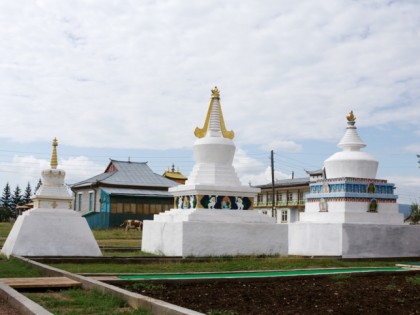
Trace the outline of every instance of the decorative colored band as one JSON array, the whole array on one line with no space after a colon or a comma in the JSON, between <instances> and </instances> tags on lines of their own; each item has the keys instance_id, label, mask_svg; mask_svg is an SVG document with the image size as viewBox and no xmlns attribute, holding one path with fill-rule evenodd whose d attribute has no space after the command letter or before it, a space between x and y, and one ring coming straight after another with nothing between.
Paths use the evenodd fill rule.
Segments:
<instances>
[{"instance_id":1,"label":"decorative colored band","mask_svg":"<svg viewBox=\"0 0 420 315\"><path fill-rule=\"evenodd\" d=\"M387 183L387 180L379 179L360 178L348 177L343 177L341 178L335 178L323 179L319 179L315 182L318 183L322 183L326 181L329 182L344 182L342 181L349 182L364 182L383 183Z\"/></svg>"},{"instance_id":2,"label":"decorative colored band","mask_svg":"<svg viewBox=\"0 0 420 315\"><path fill-rule=\"evenodd\" d=\"M175 197L175 205L177 209L190 209L194 208L215 209L247 210L252 209L253 205L253 198L248 197L232 196L205 195L188 195L186 196L179 196Z\"/></svg>"},{"instance_id":3,"label":"decorative colored band","mask_svg":"<svg viewBox=\"0 0 420 315\"><path fill-rule=\"evenodd\" d=\"M325 201L332 202L371 202L372 198L325 198L324 197ZM376 202L383 203L396 203L396 199L374 199L378 201ZM321 200L319 199L314 199L310 198L306 200L308 203L313 202L317 202Z\"/></svg>"}]
</instances>

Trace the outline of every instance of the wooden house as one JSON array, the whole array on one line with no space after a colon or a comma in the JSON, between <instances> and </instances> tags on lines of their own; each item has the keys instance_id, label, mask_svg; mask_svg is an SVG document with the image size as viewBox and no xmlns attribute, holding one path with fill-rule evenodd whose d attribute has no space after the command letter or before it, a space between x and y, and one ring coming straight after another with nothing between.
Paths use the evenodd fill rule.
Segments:
<instances>
[{"instance_id":1,"label":"wooden house","mask_svg":"<svg viewBox=\"0 0 420 315\"><path fill-rule=\"evenodd\" d=\"M74 210L79 212L85 216L89 224L93 228L107 228L120 226L127 219L136 219L141 220L148 219L152 219L153 215L169 209L173 207L174 201L173 196L168 192L168 188L178 185L178 183L155 173L150 169L146 162L136 162L111 160L104 172L93 177L77 183L71 186L74 196Z\"/></svg>"}]
</instances>

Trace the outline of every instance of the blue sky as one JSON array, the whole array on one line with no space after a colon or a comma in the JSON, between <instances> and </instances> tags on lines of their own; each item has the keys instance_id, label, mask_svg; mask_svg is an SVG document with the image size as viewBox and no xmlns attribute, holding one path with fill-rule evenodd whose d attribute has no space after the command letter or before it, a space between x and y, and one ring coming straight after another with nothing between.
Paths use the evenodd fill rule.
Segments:
<instances>
[{"instance_id":1,"label":"blue sky","mask_svg":"<svg viewBox=\"0 0 420 315\"><path fill-rule=\"evenodd\" d=\"M117 1L95 0L87 1L17 0L0 3L0 156L0 188L8 181L12 187L37 182L42 169L48 166L53 136L59 139L60 167L67 171L67 182L72 183L103 172L110 158L148 162L156 173L161 173L173 163L187 176L193 165L192 149L194 127L202 125L210 97L210 89L217 85L221 92L221 100L227 128L235 130L237 150L235 166L242 182L257 184L268 182L270 149L275 151L276 177L305 176L304 169L320 169L324 160L338 150L336 146L346 128L345 115L354 109L360 135L367 145L365 149L379 161L378 177L395 182L401 202L417 201L420 194L420 175L416 155L420 153L420 1L376 1L303 0L298 2L284 1Z\"/></svg>"}]
</instances>

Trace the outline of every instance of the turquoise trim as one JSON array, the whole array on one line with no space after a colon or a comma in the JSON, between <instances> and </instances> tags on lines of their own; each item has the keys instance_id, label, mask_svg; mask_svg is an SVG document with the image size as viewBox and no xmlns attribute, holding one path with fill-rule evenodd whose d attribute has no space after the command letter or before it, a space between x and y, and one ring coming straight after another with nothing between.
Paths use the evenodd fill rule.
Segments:
<instances>
[{"instance_id":1,"label":"turquoise trim","mask_svg":"<svg viewBox=\"0 0 420 315\"><path fill-rule=\"evenodd\" d=\"M235 278L258 278L275 277L294 276L317 275L326 275L356 273L381 272L398 272L411 270L407 268L397 267L388 267L383 268L350 268L328 269L312 269L302 270L280 271L243 272L227 273L207 273L173 274L156 274L134 275L118 276L118 278L125 280L155 280L162 279L160 280L178 279L182 280L195 279L212 279Z\"/></svg>"}]
</instances>

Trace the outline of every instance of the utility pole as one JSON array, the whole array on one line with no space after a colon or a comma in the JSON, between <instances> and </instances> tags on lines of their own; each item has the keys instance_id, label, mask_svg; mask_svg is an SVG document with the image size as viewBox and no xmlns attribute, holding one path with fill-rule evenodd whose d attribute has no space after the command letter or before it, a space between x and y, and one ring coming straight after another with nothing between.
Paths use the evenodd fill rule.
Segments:
<instances>
[{"instance_id":1,"label":"utility pole","mask_svg":"<svg viewBox=\"0 0 420 315\"><path fill-rule=\"evenodd\" d=\"M276 217L275 212L276 209L275 204L275 186L274 169L274 152L275 151L271 150L271 168L272 186L272 217Z\"/></svg>"}]
</instances>

